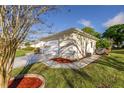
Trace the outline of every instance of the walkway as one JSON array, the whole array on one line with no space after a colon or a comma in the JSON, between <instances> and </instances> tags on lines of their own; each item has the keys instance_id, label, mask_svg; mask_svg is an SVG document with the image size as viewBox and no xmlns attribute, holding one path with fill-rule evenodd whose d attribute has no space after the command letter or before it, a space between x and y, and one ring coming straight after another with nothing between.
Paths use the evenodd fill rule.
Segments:
<instances>
[{"instance_id":1,"label":"walkway","mask_svg":"<svg viewBox=\"0 0 124 93\"><path fill-rule=\"evenodd\" d=\"M19 57L15 58L15 60L13 68L15 68L29 65L30 64L38 62L41 62L52 68L70 68L77 69L82 68L94 61L98 59L100 56L98 55L94 55L90 57L85 58L77 62L70 63L60 64L53 61L52 60L50 61L48 56L44 56L40 54L31 54L23 57Z\"/></svg>"},{"instance_id":2,"label":"walkway","mask_svg":"<svg viewBox=\"0 0 124 93\"><path fill-rule=\"evenodd\" d=\"M93 62L99 58L101 56L97 55L93 55L93 56L85 58L79 61L71 63L65 63L63 64L57 63L53 61L43 61L43 63L52 68L68 68L77 69L82 68Z\"/></svg>"}]
</instances>

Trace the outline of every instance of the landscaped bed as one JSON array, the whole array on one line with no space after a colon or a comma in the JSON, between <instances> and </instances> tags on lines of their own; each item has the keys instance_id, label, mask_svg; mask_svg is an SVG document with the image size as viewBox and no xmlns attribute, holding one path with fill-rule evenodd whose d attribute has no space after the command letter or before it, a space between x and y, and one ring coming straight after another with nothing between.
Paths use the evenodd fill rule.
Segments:
<instances>
[{"instance_id":1,"label":"landscaped bed","mask_svg":"<svg viewBox=\"0 0 124 93\"><path fill-rule=\"evenodd\" d=\"M59 58L53 58L49 60L52 60L58 63L72 63L73 61L69 59L65 58L57 57Z\"/></svg>"},{"instance_id":2,"label":"landscaped bed","mask_svg":"<svg viewBox=\"0 0 124 93\"><path fill-rule=\"evenodd\" d=\"M45 83L44 79L40 76L31 74L32 75L28 74L24 76L23 75L13 78L8 82L8 87L11 88L35 88L44 87L44 83ZM37 78L37 76L38 76L38 77Z\"/></svg>"}]
</instances>

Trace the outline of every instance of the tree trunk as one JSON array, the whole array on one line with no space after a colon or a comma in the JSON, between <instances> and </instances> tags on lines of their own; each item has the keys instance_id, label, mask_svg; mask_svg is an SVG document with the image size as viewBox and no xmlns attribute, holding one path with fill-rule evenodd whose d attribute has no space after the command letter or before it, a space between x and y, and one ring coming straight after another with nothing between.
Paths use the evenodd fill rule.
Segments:
<instances>
[{"instance_id":1,"label":"tree trunk","mask_svg":"<svg viewBox=\"0 0 124 93\"><path fill-rule=\"evenodd\" d=\"M0 88L7 88L8 87L9 75L5 74L7 73L3 71L3 72L0 73Z\"/></svg>"},{"instance_id":2,"label":"tree trunk","mask_svg":"<svg viewBox=\"0 0 124 93\"><path fill-rule=\"evenodd\" d=\"M6 51L8 52L4 53L4 57L2 57L3 62L2 60L0 63L0 88L7 88L8 86L8 82L11 76L12 69L14 61L16 50L16 49L13 50L9 49L12 51Z\"/></svg>"}]
</instances>

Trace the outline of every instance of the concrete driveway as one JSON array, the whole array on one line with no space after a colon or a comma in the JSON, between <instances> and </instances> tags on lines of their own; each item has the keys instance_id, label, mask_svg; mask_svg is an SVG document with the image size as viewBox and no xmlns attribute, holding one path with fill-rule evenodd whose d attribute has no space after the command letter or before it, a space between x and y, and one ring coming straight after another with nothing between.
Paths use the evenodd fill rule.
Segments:
<instances>
[{"instance_id":1,"label":"concrete driveway","mask_svg":"<svg viewBox=\"0 0 124 93\"><path fill-rule=\"evenodd\" d=\"M50 67L51 68L70 68L77 69L82 68L93 62L99 58L101 56L97 55L93 55L90 57L88 57L76 62L65 64L67 63L63 64L60 64L53 61L48 60L52 57L50 55L36 54L30 54L22 57L19 57L15 58L15 59L14 63L13 68L22 67L32 64L32 63L41 62Z\"/></svg>"},{"instance_id":2,"label":"concrete driveway","mask_svg":"<svg viewBox=\"0 0 124 93\"><path fill-rule=\"evenodd\" d=\"M44 57L40 54L31 54L24 56L20 57L16 57L14 63L13 68L15 68L29 65L30 64L35 63L39 61L42 61L40 60Z\"/></svg>"}]
</instances>

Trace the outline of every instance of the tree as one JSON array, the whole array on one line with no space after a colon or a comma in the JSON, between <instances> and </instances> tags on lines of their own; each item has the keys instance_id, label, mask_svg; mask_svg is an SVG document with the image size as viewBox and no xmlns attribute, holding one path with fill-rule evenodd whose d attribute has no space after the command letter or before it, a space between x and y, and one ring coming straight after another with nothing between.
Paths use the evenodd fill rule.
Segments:
<instances>
[{"instance_id":1,"label":"tree","mask_svg":"<svg viewBox=\"0 0 124 93\"><path fill-rule=\"evenodd\" d=\"M83 31L96 37L99 38L101 37L100 33L96 32L94 28L89 27L85 27L81 30Z\"/></svg>"},{"instance_id":2,"label":"tree","mask_svg":"<svg viewBox=\"0 0 124 93\"><path fill-rule=\"evenodd\" d=\"M115 25L110 27L103 33L103 37L110 39L112 43L116 44L119 48L120 46L124 40L124 24L118 24L120 25Z\"/></svg>"},{"instance_id":3,"label":"tree","mask_svg":"<svg viewBox=\"0 0 124 93\"><path fill-rule=\"evenodd\" d=\"M111 45L110 41L104 38L99 40L96 42L96 47L99 48L110 48L111 46Z\"/></svg>"},{"instance_id":4,"label":"tree","mask_svg":"<svg viewBox=\"0 0 124 93\"><path fill-rule=\"evenodd\" d=\"M29 32L31 27L35 24L41 22L43 23L40 17L39 16L47 12L52 9L52 6L30 6L26 5L28 6L0 6L0 30L1 28L0 35L0 87L7 87L8 85L8 80L10 79L13 65L16 51L18 46L22 43Z\"/></svg>"}]
</instances>

